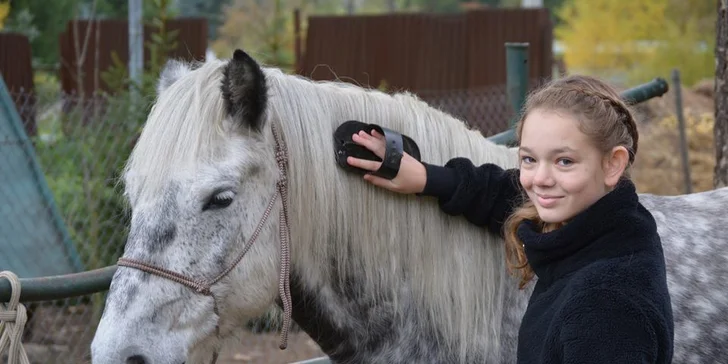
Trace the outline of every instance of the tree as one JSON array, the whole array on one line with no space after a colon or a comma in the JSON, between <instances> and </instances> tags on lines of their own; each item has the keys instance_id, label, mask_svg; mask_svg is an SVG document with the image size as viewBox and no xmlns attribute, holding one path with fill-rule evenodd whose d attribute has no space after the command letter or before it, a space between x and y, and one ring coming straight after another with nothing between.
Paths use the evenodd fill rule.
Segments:
<instances>
[{"instance_id":1,"label":"tree","mask_svg":"<svg viewBox=\"0 0 728 364\"><path fill-rule=\"evenodd\" d=\"M43 66L56 66L59 61L59 52L58 37L66 28L69 21L75 18L88 18L92 8L94 18L116 18L126 20L128 16L128 0L54 0L50 1L36 0L11 0L10 5L10 12L6 22L6 30L16 31L28 36L30 40L33 60ZM145 19L149 20L153 15L153 7L150 1L143 1L143 12Z\"/></svg>"},{"instance_id":2,"label":"tree","mask_svg":"<svg viewBox=\"0 0 728 364\"><path fill-rule=\"evenodd\" d=\"M724 0L717 0L717 10L718 16L717 23L715 55L716 59L715 65L715 90L714 94L715 102L715 114L714 137L716 156L716 161L714 179L714 186L717 188L728 186L728 3Z\"/></svg>"},{"instance_id":3,"label":"tree","mask_svg":"<svg viewBox=\"0 0 728 364\"><path fill-rule=\"evenodd\" d=\"M294 59L293 49L294 39L294 26L293 11L297 8L301 10L301 29L304 35L306 25L305 20L308 15L319 13L330 14L345 14L345 2L341 0L232 0L229 5L225 6L223 24L218 30L216 39L212 42L211 47L219 57L228 57L236 47L244 49L253 54L264 63L289 70L293 65Z\"/></svg>"},{"instance_id":4,"label":"tree","mask_svg":"<svg viewBox=\"0 0 728 364\"><path fill-rule=\"evenodd\" d=\"M217 31L221 24L222 17L219 15L222 13L223 7L229 4L231 0L178 0L176 3L181 16L190 17L205 17L208 21L208 34L210 39L215 39L217 36Z\"/></svg>"},{"instance_id":5,"label":"tree","mask_svg":"<svg viewBox=\"0 0 728 364\"><path fill-rule=\"evenodd\" d=\"M212 49L219 55L227 57L236 48L244 49L255 55L264 63L274 66L285 68L292 66L293 60L293 28L292 13L294 8L301 5L299 1L274 0L264 2L257 0L234 0L224 11L224 21L218 32L218 37L212 44Z\"/></svg>"},{"instance_id":6,"label":"tree","mask_svg":"<svg viewBox=\"0 0 728 364\"><path fill-rule=\"evenodd\" d=\"M605 77L614 76L626 76L627 83L640 83L652 77L668 77L672 68L679 67L684 82L689 85L704 78L713 77L714 59L712 51L715 38L711 35L715 30L715 11L701 4L689 5L683 0L656 0L644 1L622 0L593 0L589 1L567 0L557 12L561 24L555 28L555 37L564 43L566 49L564 57L568 68Z\"/></svg>"},{"instance_id":7,"label":"tree","mask_svg":"<svg viewBox=\"0 0 728 364\"><path fill-rule=\"evenodd\" d=\"M456 0L421 0L415 2L420 4L418 4L421 11L425 12L444 13L449 13L456 12L460 9L459 5L460 1Z\"/></svg>"},{"instance_id":8,"label":"tree","mask_svg":"<svg viewBox=\"0 0 728 364\"><path fill-rule=\"evenodd\" d=\"M31 40L31 49L34 60L46 65L51 65L58 62L59 55L58 36L65 28L68 20L73 19L77 4L77 0L61 1L48 1L14 0L10 4L10 13L6 22L14 25L10 28L17 29L22 27L22 33L29 32L36 35ZM28 23L28 18L32 19L32 23Z\"/></svg>"},{"instance_id":9,"label":"tree","mask_svg":"<svg viewBox=\"0 0 728 364\"><path fill-rule=\"evenodd\" d=\"M5 24L4 23L9 13L10 9L10 4L9 0L0 0L0 30L2 30L3 29Z\"/></svg>"},{"instance_id":10,"label":"tree","mask_svg":"<svg viewBox=\"0 0 728 364\"><path fill-rule=\"evenodd\" d=\"M542 4L544 8L548 9L550 13L551 20L555 26L560 25L561 19L556 15L559 11L566 0L542 0ZM506 8L521 7L523 0L492 0L488 1L481 1L481 3L487 2L490 5Z\"/></svg>"}]
</instances>

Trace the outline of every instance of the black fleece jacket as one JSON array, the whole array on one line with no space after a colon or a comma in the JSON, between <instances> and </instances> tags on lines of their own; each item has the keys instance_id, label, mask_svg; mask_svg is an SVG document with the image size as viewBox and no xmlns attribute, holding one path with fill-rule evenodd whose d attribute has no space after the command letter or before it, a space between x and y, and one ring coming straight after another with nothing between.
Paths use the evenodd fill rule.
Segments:
<instances>
[{"instance_id":1,"label":"black fleece jacket","mask_svg":"<svg viewBox=\"0 0 728 364\"><path fill-rule=\"evenodd\" d=\"M673 353L673 319L662 247L653 216L639 203L634 184L624 180L613 190L559 229L548 233L538 232L534 223L526 219L518 228L518 235L523 242L528 261L538 278L520 327L517 363L570 363L671 363ZM519 184L517 169L504 170L492 163L475 167L469 159L455 158L441 167L425 163L427 174L426 187L420 195L437 197L441 209L447 214L464 216L469 222L488 228L491 232L502 234L503 222L525 196Z\"/></svg>"}]
</instances>

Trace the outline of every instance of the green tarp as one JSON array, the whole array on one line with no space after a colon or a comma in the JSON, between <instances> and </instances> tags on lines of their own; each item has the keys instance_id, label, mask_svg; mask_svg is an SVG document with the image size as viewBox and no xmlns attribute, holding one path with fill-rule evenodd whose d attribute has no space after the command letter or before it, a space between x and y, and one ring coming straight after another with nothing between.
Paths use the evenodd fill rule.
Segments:
<instances>
[{"instance_id":1,"label":"green tarp","mask_svg":"<svg viewBox=\"0 0 728 364\"><path fill-rule=\"evenodd\" d=\"M0 76L0 271L10 270L22 278L74 273L83 270L81 262L53 200L52 196L37 160L34 148L24 128L4 80Z\"/></svg>"}]
</instances>

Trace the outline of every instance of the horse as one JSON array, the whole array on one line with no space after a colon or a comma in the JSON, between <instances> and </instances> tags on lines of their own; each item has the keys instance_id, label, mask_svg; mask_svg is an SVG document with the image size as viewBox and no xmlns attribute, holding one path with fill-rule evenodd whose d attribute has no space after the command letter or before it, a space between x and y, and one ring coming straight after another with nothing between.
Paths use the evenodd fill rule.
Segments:
<instances>
[{"instance_id":1,"label":"horse","mask_svg":"<svg viewBox=\"0 0 728 364\"><path fill-rule=\"evenodd\" d=\"M356 119L399 131L419 143L422 160L438 164L458 155L512 169L517 165L516 149L492 143L457 118L432 107L409 92L389 94L343 82L314 80L260 64L244 51L236 50L230 59L208 59L203 62L169 61L159 75L156 100L123 172L124 193L132 213L128 239L109 288L104 310L90 348L93 364L139 363L170 364L215 362L220 348L234 341L250 319L267 315L281 328L282 349L292 322L306 332L335 363L514 363L519 323L533 285L520 290L505 264L503 239L458 217L443 213L434 198L396 194L363 182L358 175L341 170L334 161L333 131L345 120ZM675 322L675 363L714 362L728 357L728 300L723 299L728 284L722 278L728 275L728 219L723 206L728 205L728 187L706 192L672 197L640 194L640 201L654 214L665 251Z\"/></svg>"}]
</instances>

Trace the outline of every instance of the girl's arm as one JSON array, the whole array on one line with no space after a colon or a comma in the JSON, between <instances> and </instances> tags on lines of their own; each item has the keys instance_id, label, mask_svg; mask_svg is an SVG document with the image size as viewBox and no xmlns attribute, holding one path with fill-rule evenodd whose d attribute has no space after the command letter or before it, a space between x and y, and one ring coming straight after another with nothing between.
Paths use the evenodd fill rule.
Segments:
<instances>
[{"instance_id":1,"label":"girl's arm","mask_svg":"<svg viewBox=\"0 0 728 364\"><path fill-rule=\"evenodd\" d=\"M502 235L502 227L506 219L521 200L522 192L517 169L505 170L494 164L484 164L477 167L467 158L456 158L449 160L443 167L421 162L405 153L401 160L398 175L391 180L368 174L364 176L365 180L377 186L399 193L436 197L443 212L453 216L461 215L473 224L488 228L491 232ZM365 147L381 158L385 151L384 138L374 130L371 135L363 131L352 136L353 141ZM352 166L371 171L379 170L381 162L349 157L348 162Z\"/></svg>"},{"instance_id":2,"label":"girl's arm","mask_svg":"<svg viewBox=\"0 0 728 364\"><path fill-rule=\"evenodd\" d=\"M476 166L467 158L455 158L450 160L443 166L439 166L423 163L426 171L426 183L424 189L419 195L436 197L442 211L453 216L461 215L474 225L486 227L495 234L502 234L502 228L506 219L521 202L522 192L519 181L519 171L515 169L504 169L494 164L489 163Z\"/></svg>"}]
</instances>

